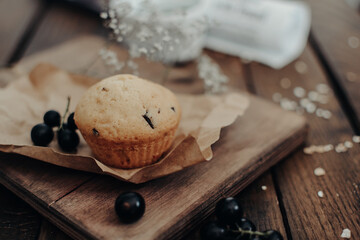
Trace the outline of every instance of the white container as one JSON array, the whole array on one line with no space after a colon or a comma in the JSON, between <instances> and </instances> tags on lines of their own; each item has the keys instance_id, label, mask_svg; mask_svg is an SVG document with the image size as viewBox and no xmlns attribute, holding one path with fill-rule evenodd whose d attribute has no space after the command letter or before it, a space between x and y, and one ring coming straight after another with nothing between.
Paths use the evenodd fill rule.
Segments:
<instances>
[{"instance_id":1,"label":"white container","mask_svg":"<svg viewBox=\"0 0 360 240\"><path fill-rule=\"evenodd\" d=\"M211 27L206 40L206 47L221 52L266 64L274 68L278 69L283 67L298 57L303 51L307 42L311 21L310 9L305 3L297 1L267 0L242 0L238 1L228 0L213 0L208 12L209 16L215 23Z\"/></svg>"}]
</instances>

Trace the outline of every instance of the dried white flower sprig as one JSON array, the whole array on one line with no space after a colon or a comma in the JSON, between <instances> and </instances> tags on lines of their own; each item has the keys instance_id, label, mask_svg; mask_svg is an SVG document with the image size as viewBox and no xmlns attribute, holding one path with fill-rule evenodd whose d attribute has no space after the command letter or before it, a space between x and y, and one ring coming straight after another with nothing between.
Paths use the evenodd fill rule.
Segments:
<instances>
[{"instance_id":1,"label":"dried white flower sprig","mask_svg":"<svg viewBox=\"0 0 360 240\"><path fill-rule=\"evenodd\" d=\"M210 94L223 92L227 89L225 84L229 81L226 75L224 75L220 68L218 64L214 62L211 58L206 55L201 55L199 59L198 60L198 66L197 64L199 77L204 80L204 84L205 92Z\"/></svg>"},{"instance_id":2,"label":"dried white flower sprig","mask_svg":"<svg viewBox=\"0 0 360 240\"><path fill-rule=\"evenodd\" d=\"M190 11L191 7L190 3L175 1L133 0L109 0L108 11L100 13L100 17L105 20L105 26L111 30L110 40L127 45L129 54L128 59L123 62L119 61L115 52L108 49L101 50L99 54L107 66L111 67L113 71L118 73L122 71L126 68L132 70L133 74L138 75L138 66L132 59L144 56L149 60L163 62L166 67L165 73L169 72L170 64L177 62L192 60L197 59L199 77L204 80L205 93L217 93L222 92L226 89L225 85L229 80L222 72L221 67L204 54L199 57L202 50L202 40L204 32L211 23L204 14L206 6L207 0L200 0L201 6L196 8L196 11ZM168 74L163 74L163 83Z\"/></svg>"},{"instance_id":3,"label":"dried white flower sprig","mask_svg":"<svg viewBox=\"0 0 360 240\"><path fill-rule=\"evenodd\" d=\"M178 2L170 1L138 0L109 0L109 10L100 14L101 17L106 20L106 26L112 30L112 38L118 42L124 42L128 45L130 55L133 59L145 55L148 59L168 63L172 63L181 60L187 60L194 58L194 54L199 54L202 47L202 41L199 40L202 36L209 23L205 15L200 13L197 15L189 14L190 7ZM194 46L194 42L200 44L199 46ZM196 48L197 52L191 50Z\"/></svg>"},{"instance_id":4,"label":"dried white flower sprig","mask_svg":"<svg viewBox=\"0 0 360 240\"><path fill-rule=\"evenodd\" d=\"M99 54L102 58L107 66L109 66L113 67L114 71L119 72L123 69L125 65L124 63L119 61L115 52L108 49L101 49L99 52Z\"/></svg>"}]
</instances>

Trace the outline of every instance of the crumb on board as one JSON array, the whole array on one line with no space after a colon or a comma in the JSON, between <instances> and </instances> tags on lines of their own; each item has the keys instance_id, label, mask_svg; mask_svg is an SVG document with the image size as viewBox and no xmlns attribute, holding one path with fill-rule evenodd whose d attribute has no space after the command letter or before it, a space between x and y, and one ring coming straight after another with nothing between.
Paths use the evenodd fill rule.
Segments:
<instances>
[{"instance_id":1,"label":"crumb on board","mask_svg":"<svg viewBox=\"0 0 360 240\"><path fill-rule=\"evenodd\" d=\"M305 154L322 153L328 152L333 150L334 148L335 147L331 144L327 144L325 145L312 145L308 147L304 148L304 150L303 150Z\"/></svg>"},{"instance_id":2,"label":"crumb on board","mask_svg":"<svg viewBox=\"0 0 360 240\"><path fill-rule=\"evenodd\" d=\"M342 143L338 143L334 148L334 145L330 144L322 145L311 145L309 146L304 148L303 151L306 154L323 153L331 151L335 149L335 152L339 153L343 153L346 152L353 147L354 147L354 143L360 143L360 136L353 136L352 139L352 141L346 140L346 141Z\"/></svg>"},{"instance_id":3,"label":"crumb on board","mask_svg":"<svg viewBox=\"0 0 360 240\"><path fill-rule=\"evenodd\" d=\"M353 147L353 143L350 141L345 141L344 144L344 146L348 148L352 148Z\"/></svg>"},{"instance_id":4,"label":"crumb on board","mask_svg":"<svg viewBox=\"0 0 360 240\"><path fill-rule=\"evenodd\" d=\"M316 87L316 89L319 93L324 94L328 94L330 92L330 88L327 84L323 83L319 83Z\"/></svg>"},{"instance_id":5,"label":"crumb on board","mask_svg":"<svg viewBox=\"0 0 360 240\"><path fill-rule=\"evenodd\" d=\"M323 198L324 196L324 195L323 191L318 191L318 193L317 193L320 198Z\"/></svg>"},{"instance_id":6,"label":"crumb on board","mask_svg":"<svg viewBox=\"0 0 360 240\"><path fill-rule=\"evenodd\" d=\"M348 39L348 44L350 48L358 48L360 46L360 42L359 38L358 38L355 36L350 36Z\"/></svg>"},{"instance_id":7,"label":"crumb on board","mask_svg":"<svg viewBox=\"0 0 360 240\"><path fill-rule=\"evenodd\" d=\"M294 88L293 91L294 96L298 98L302 98L305 97L306 93L305 89L301 87L298 86Z\"/></svg>"},{"instance_id":8,"label":"crumb on board","mask_svg":"<svg viewBox=\"0 0 360 240\"><path fill-rule=\"evenodd\" d=\"M298 73L303 74L307 73L307 65L304 61L300 61L300 60L296 62L295 63L295 69Z\"/></svg>"},{"instance_id":9,"label":"crumb on board","mask_svg":"<svg viewBox=\"0 0 360 240\"><path fill-rule=\"evenodd\" d=\"M273 94L272 98L274 102L280 102L281 98L282 100L282 95L279 93L277 92Z\"/></svg>"},{"instance_id":10,"label":"crumb on board","mask_svg":"<svg viewBox=\"0 0 360 240\"><path fill-rule=\"evenodd\" d=\"M338 143L340 144L336 145L335 150L337 153L347 152L348 148L343 144L345 143Z\"/></svg>"},{"instance_id":11,"label":"crumb on board","mask_svg":"<svg viewBox=\"0 0 360 240\"><path fill-rule=\"evenodd\" d=\"M351 233L350 229L346 228L344 229L343 230L340 237L343 238L345 238L350 239L351 237Z\"/></svg>"},{"instance_id":12,"label":"crumb on board","mask_svg":"<svg viewBox=\"0 0 360 240\"><path fill-rule=\"evenodd\" d=\"M325 170L323 168L319 167L314 170L314 174L317 176L321 176L325 175Z\"/></svg>"},{"instance_id":13,"label":"crumb on board","mask_svg":"<svg viewBox=\"0 0 360 240\"><path fill-rule=\"evenodd\" d=\"M272 98L274 102L279 103L281 108L288 111L295 111L300 115L306 112L310 114L314 114L318 117L323 119L328 120L332 117L332 112L326 109L319 107L319 104L327 104L329 101L329 95L331 90L329 86L325 84L318 84L316 87L316 91L311 89L308 93L304 87L299 86L294 87L292 91L293 95L299 100L293 100L289 98L283 96L277 92L273 94ZM281 78L280 83L281 87L285 89L290 88L292 82L287 78Z\"/></svg>"},{"instance_id":14,"label":"crumb on board","mask_svg":"<svg viewBox=\"0 0 360 240\"><path fill-rule=\"evenodd\" d=\"M282 78L280 81L280 86L285 89L287 89L291 87L291 82L289 78Z\"/></svg>"},{"instance_id":15,"label":"crumb on board","mask_svg":"<svg viewBox=\"0 0 360 240\"><path fill-rule=\"evenodd\" d=\"M352 139L354 143L360 143L360 136L356 136L356 135L352 137Z\"/></svg>"}]
</instances>

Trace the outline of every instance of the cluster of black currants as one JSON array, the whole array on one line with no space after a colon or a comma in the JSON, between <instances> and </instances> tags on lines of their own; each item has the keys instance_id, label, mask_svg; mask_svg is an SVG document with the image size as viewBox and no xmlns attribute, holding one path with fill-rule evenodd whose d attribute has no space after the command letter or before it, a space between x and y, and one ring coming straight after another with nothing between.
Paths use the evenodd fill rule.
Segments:
<instances>
[{"instance_id":1,"label":"cluster of black currants","mask_svg":"<svg viewBox=\"0 0 360 240\"><path fill-rule=\"evenodd\" d=\"M54 133L53 128L57 126L57 137L58 143L61 149L66 152L70 152L74 151L77 147L80 141L78 134L76 132L77 127L74 120L74 113L72 113L68 116L66 124L64 121L68 112L70 101L69 97L67 106L64 114L62 118L58 112L54 110L50 110L45 113L43 119L45 123L40 123L34 126L31 131L31 138L34 144L38 146L46 146L50 144L54 137Z\"/></svg>"},{"instance_id":2,"label":"cluster of black currants","mask_svg":"<svg viewBox=\"0 0 360 240\"><path fill-rule=\"evenodd\" d=\"M278 231L272 230L260 231L256 231L256 227L250 220L243 218L243 211L237 199L230 197L221 199L217 204L215 210L217 221L212 221L207 223L201 228L200 235L203 240L283 240L282 235Z\"/></svg>"}]
</instances>

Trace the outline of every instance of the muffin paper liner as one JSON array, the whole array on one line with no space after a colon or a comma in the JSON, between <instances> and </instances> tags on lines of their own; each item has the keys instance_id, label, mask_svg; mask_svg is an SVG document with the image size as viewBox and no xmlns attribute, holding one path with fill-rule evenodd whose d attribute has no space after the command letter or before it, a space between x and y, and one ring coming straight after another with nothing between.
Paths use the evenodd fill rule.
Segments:
<instances>
[{"instance_id":1,"label":"muffin paper liner","mask_svg":"<svg viewBox=\"0 0 360 240\"><path fill-rule=\"evenodd\" d=\"M212 156L211 145L219 140L221 129L233 123L237 117L243 115L249 104L249 99L247 95L242 93L229 93L221 95L191 95L177 94L182 110L182 117L172 147L155 163L145 167L127 170L110 167L103 164L94 157L91 150L78 131L81 141L75 153L64 153L57 145L56 135L48 147L34 146L30 137L30 133L33 126L43 121L43 114L52 108L62 114L64 113L68 95L71 99L70 112L74 111L76 105L87 88L98 81L89 77L70 74L49 64L39 64L29 73L12 80L4 88L0 88L0 151L8 153L15 153L52 164L78 170L110 175L121 180L136 183L141 183L173 173L198 163L211 160Z\"/></svg>"}]
</instances>

